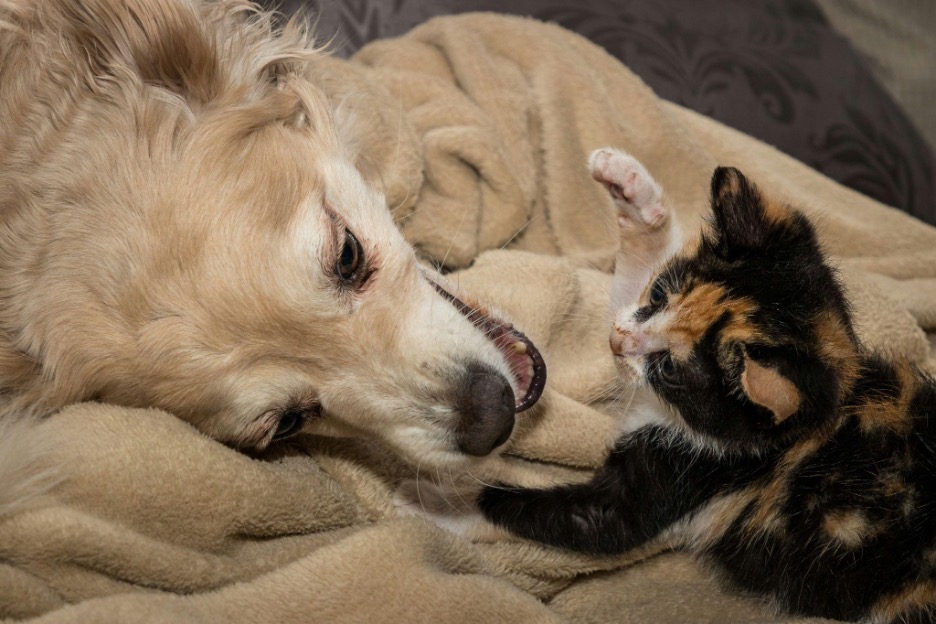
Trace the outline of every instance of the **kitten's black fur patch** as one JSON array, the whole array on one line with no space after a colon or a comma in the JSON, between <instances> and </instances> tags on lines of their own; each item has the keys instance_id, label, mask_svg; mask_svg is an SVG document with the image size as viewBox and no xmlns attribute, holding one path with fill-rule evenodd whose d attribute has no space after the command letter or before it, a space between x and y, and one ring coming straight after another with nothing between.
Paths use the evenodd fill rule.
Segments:
<instances>
[{"instance_id":1,"label":"kitten's black fur patch","mask_svg":"<svg viewBox=\"0 0 936 624\"><path fill-rule=\"evenodd\" d=\"M718 168L712 179L712 226L693 255L672 260L657 279L671 297L708 283L723 290L714 310L703 311L711 322L669 376L660 373L660 362L669 352L648 355L646 377L651 389L680 415L684 426L648 425L622 438L591 483L546 489L486 488L477 502L484 516L519 535L559 547L597 555L616 554L667 534L676 535L735 588L764 597L795 614L854 620L936 622L936 382L906 362L889 362L863 348L854 335L847 298L823 255L812 225L800 212L768 202L737 169ZM796 413L781 417L740 390L745 361L780 377L780 388L795 388ZM642 306L634 317L641 324L658 312L655 306Z\"/></svg>"}]
</instances>

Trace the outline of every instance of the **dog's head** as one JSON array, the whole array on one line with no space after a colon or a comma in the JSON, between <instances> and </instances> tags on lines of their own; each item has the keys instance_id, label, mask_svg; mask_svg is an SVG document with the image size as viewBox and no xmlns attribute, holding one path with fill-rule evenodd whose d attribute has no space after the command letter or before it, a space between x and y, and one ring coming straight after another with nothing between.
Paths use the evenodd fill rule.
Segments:
<instances>
[{"instance_id":1,"label":"dog's head","mask_svg":"<svg viewBox=\"0 0 936 624\"><path fill-rule=\"evenodd\" d=\"M41 0L0 4L0 178L0 398L9 410L53 410L73 401L94 400L167 409L214 437L238 447L261 448L303 428L338 435L363 435L383 440L410 461L449 466L465 455L487 455L510 435L515 412L536 402L546 373L536 348L517 330L453 291L439 275L421 266L394 224L382 196L362 179L329 103L310 78L317 53L295 23L275 33L268 16L238 2L202 7L179 0Z\"/></svg>"}]
</instances>

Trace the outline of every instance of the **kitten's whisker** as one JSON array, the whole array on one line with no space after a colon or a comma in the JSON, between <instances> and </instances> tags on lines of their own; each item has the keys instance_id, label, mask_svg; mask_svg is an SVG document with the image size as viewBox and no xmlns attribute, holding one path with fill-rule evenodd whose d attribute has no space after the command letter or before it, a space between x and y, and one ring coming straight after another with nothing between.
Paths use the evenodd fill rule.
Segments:
<instances>
[{"instance_id":1,"label":"kitten's whisker","mask_svg":"<svg viewBox=\"0 0 936 624\"><path fill-rule=\"evenodd\" d=\"M653 272L654 268L644 257L629 251L624 250L623 248L619 248L618 255L622 255L630 259L635 260L644 268L650 270L648 271Z\"/></svg>"}]
</instances>

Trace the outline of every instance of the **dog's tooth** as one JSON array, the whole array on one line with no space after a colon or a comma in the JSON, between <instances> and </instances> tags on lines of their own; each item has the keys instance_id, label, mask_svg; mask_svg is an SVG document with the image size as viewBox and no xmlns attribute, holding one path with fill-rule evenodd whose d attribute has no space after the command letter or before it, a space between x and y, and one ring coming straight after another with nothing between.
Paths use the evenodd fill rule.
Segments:
<instances>
[{"instance_id":1,"label":"dog's tooth","mask_svg":"<svg viewBox=\"0 0 936 624\"><path fill-rule=\"evenodd\" d=\"M521 341L517 341L512 344L511 347L515 353L520 354L526 354L528 349L526 344Z\"/></svg>"}]
</instances>

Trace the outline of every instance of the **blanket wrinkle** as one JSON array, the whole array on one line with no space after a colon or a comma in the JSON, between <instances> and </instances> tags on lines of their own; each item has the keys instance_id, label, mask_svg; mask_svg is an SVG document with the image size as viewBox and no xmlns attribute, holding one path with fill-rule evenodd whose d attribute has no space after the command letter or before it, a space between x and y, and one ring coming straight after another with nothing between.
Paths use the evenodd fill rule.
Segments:
<instances>
[{"instance_id":1,"label":"blanket wrinkle","mask_svg":"<svg viewBox=\"0 0 936 624\"><path fill-rule=\"evenodd\" d=\"M773 148L672 103L661 101L631 72L588 40L549 24L491 13L433 19L400 39L374 42L349 61L319 58L312 69L335 103L355 112L355 122L343 130L358 149L360 169L381 188L402 232L426 260L455 270L450 279L503 311L540 346L549 368L549 383L540 405L520 415L503 464L524 466L554 481L582 480L603 460L626 406L607 348L607 294L615 247L613 205L585 168L588 152L609 145L628 149L652 171L687 232L698 232L708 205L709 180L715 165L738 165L766 191L801 207L819 221L826 248L841 261L843 276L854 300L859 335L869 344L925 365L932 350L924 330L936 330L936 229L838 185ZM0 518L0 618L41 622L627 622L806 622L769 615L760 605L720 590L685 553L657 554L669 545L657 544L615 558L593 558L513 540L473 544L415 518L396 518L391 498L396 484L415 473L376 443L301 435L253 459L217 443L167 413L88 403L69 407L39 425L56 442L45 460L65 477L50 490ZM423 471L420 478L452 478Z\"/></svg>"}]
</instances>

